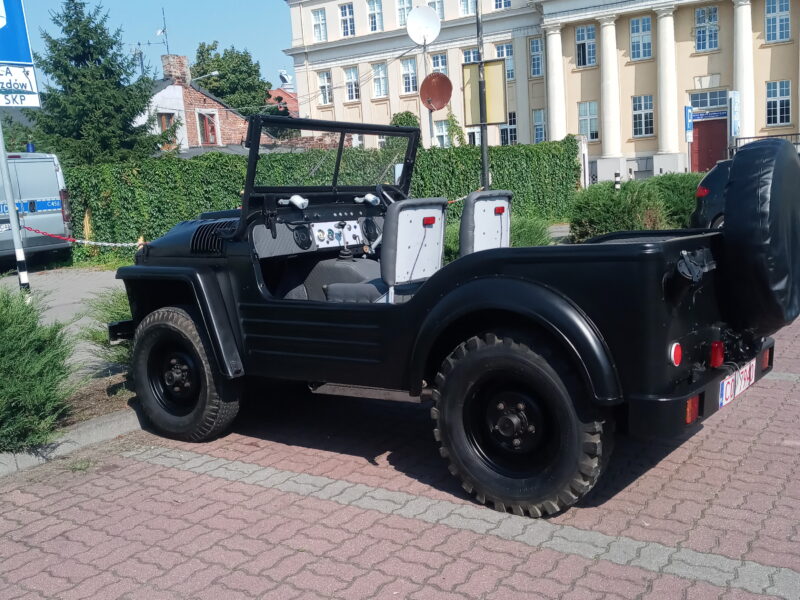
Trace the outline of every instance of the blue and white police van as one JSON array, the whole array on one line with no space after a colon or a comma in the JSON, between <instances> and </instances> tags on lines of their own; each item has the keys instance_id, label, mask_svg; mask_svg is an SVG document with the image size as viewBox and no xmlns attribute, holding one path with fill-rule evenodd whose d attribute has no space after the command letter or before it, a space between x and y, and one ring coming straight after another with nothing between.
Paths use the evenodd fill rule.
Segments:
<instances>
[{"instance_id":1,"label":"blue and white police van","mask_svg":"<svg viewBox=\"0 0 800 600\"><path fill-rule=\"evenodd\" d=\"M8 158L13 195L16 200L21 227L27 226L45 232L63 236L71 236L69 202L63 173L58 159L55 155L42 153L9 153ZM22 228L21 235L26 254L69 248L71 244L65 241L38 234ZM0 257L14 256L14 249L8 207L4 200L0 199Z\"/></svg>"}]
</instances>

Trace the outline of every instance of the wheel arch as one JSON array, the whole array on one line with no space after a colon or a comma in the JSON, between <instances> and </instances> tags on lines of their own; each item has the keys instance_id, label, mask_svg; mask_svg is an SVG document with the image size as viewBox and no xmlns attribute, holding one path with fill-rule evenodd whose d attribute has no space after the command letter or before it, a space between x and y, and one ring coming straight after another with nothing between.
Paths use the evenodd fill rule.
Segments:
<instances>
[{"instance_id":1,"label":"wheel arch","mask_svg":"<svg viewBox=\"0 0 800 600\"><path fill-rule=\"evenodd\" d=\"M222 292L216 279L212 273L184 267L150 267L133 266L120 268L116 277L124 281L131 308L134 326L152 311L162 307L187 305L197 310L200 321L199 325L211 343L215 358L224 376L230 379L244 376L244 369L239 348L229 319ZM153 293L153 287L157 285L158 293Z\"/></svg>"},{"instance_id":2,"label":"wheel arch","mask_svg":"<svg viewBox=\"0 0 800 600\"><path fill-rule=\"evenodd\" d=\"M507 278L488 278L476 280L457 289L444 297L427 317L420 328L412 354L409 376L409 384L412 394L420 393L423 380L430 380L444 358L458 343L468 337L495 327L517 328L530 332L542 332L554 341L576 367L596 404L610 406L622 402L622 392L615 366L609 350L599 331L584 313L563 295L541 285L522 280Z\"/></svg>"}]
</instances>

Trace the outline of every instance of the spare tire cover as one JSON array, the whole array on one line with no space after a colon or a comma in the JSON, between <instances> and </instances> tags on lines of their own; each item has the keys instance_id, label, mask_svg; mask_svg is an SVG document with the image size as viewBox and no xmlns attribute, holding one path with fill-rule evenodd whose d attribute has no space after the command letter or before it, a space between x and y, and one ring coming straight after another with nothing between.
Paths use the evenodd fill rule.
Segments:
<instances>
[{"instance_id":1,"label":"spare tire cover","mask_svg":"<svg viewBox=\"0 0 800 600\"><path fill-rule=\"evenodd\" d=\"M751 330L760 335L768 335L794 320L800 312L800 185L800 159L794 145L785 140L773 138L756 141L741 148L734 157L725 193L725 223L723 231L725 252L724 276L726 292L722 301L727 317L735 326Z\"/></svg>"}]
</instances>

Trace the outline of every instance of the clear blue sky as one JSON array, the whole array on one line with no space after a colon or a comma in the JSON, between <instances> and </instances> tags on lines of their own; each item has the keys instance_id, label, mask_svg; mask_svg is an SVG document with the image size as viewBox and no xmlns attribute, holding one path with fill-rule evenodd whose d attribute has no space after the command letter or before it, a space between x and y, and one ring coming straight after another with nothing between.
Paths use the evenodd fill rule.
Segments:
<instances>
[{"instance_id":1,"label":"clear blue sky","mask_svg":"<svg viewBox=\"0 0 800 600\"><path fill-rule=\"evenodd\" d=\"M246 48L260 64L263 77L273 83L274 88L279 86L278 71L283 68L293 75L292 61L281 51L291 45L291 26L288 4L283 0L103 0L86 0L89 7L101 4L109 14L109 26L113 28L122 27L122 39L127 44L162 41L155 34L162 26L162 6L166 12L170 53L188 56L192 62L198 43L219 40L221 49L232 45L241 50ZM58 10L62 0L24 0L33 51L41 53L44 49L40 34L41 29L57 36L59 32L50 19L50 12ZM160 55L166 53L164 45L143 46L145 62L156 69L156 77L162 77Z\"/></svg>"}]
</instances>

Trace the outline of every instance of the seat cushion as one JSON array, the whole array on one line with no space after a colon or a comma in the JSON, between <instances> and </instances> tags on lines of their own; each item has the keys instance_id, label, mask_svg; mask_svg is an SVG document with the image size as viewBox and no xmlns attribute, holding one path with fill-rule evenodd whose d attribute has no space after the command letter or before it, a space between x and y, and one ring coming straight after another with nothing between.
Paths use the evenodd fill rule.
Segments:
<instances>
[{"instance_id":1,"label":"seat cushion","mask_svg":"<svg viewBox=\"0 0 800 600\"><path fill-rule=\"evenodd\" d=\"M324 287L327 301L331 302L354 303L372 303L388 292L388 285L380 278L358 283L333 283Z\"/></svg>"}]
</instances>

